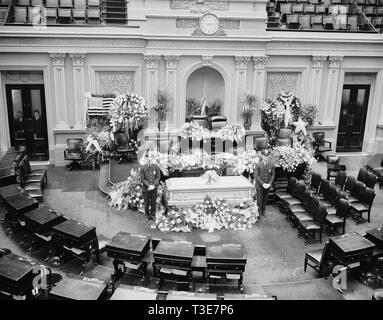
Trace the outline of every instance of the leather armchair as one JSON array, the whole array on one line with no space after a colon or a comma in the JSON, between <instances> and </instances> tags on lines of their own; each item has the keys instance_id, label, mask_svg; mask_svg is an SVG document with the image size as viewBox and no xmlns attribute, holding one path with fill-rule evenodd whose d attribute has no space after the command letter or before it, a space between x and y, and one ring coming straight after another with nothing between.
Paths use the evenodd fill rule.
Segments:
<instances>
[{"instance_id":1,"label":"leather armchair","mask_svg":"<svg viewBox=\"0 0 383 320\"><path fill-rule=\"evenodd\" d=\"M129 138L126 132L115 132L114 135L114 139L116 146L117 150L116 151L119 158L119 163L123 163L122 162L124 158L128 160L132 159L132 154L135 150L131 147L129 142Z\"/></svg>"},{"instance_id":2,"label":"leather armchair","mask_svg":"<svg viewBox=\"0 0 383 320\"><path fill-rule=\"evenodd\" d=\"M83 158L83 139L67 139L67 148L64 152L64 159L67 161L72 161L67 165L67 169L68 167L70 171L76 166L81 168L81 162Z\"/></svg>"},{"instance_id":3,"label":"leather armchair","mask_svg":"<svg viewBox=\"0 0 383 320\"><path fill-rule=\"evenodd\" d=\"M325 140L325 133L323 132L314 132L313 135L314 140L313 143L313 148L315 151L315 155L318 159L320 158L324 159L323 155L322 154L326 152L332 151L332 143L329 141Z\"/></svg>"}]
</instances>

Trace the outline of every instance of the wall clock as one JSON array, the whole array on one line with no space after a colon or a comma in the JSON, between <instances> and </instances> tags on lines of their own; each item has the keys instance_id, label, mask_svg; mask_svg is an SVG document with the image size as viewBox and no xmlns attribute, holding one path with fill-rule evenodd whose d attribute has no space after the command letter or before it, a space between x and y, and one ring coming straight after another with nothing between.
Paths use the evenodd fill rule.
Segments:
<instances>
[{"instance_id":1,"label":"wall clock","mask_svg":"<svg viewBox=\"0 0 383 320\"><path fill-rule=\"evenodd\" d=\"M216 15L209 13L204 15L200 18L199 25L200 29L204 34L209 35L214 35L219 29L219 19Z\"/></svg>"}]
</instances>

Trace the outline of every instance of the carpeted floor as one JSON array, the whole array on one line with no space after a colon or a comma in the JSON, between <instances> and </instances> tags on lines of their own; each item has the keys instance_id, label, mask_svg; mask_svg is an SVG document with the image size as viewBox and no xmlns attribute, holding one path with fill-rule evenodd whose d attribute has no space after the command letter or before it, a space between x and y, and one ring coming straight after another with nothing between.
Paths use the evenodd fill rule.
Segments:
<instances>
[{"instance_id":1,"label":"carpeted floor","mask_svg":"<svg viewBox=\"0 0 383 320\"><path fill-rule=\"evenodd\" d=\"M100 240L110 240L118 231L123 231L165 238L187 240L196 243L241 243L246 247L248 260L244 277L245 293L258 292L260 288L281 298L296 299L370 299L372 290L362 285L357 280L349 279L350 290L343 295L332 289L331 284L325 284L321 281L317 282L317 273L311 269L303 273L303 261L305 251L321 247L321 243L305 246L303 240L297 237L297 230L293 229L290 225L274 206L267 206L267 215L250 229L243 231L217 231L210 233L206 231L198 230L188 233L162 232L152 228L147 224L142 214L135 211L120 211L109 207L108 202L98 192L98 181L99 171L76 170L69 172L65 168L53 167L48 170L49 184L44 193L45 205L54 208L69 218L75 219L97 227L97 232ZM383 191L376 189L377 195L372 212L372 222L368 224L357 225L351 220L347 221L346 231L357 231L361 233L376 226L383 224L383 216L380 211L383 206ZM8 247L17 253L26 253L16 245L16 241L5 236L4 231L0 227L0 239L1 247ZM120 172L111 179L121 178L122 174L126 174L128 165L120 165L116 164ZM326 170L326 164L322 162L315 165L314 170L324 174ZM69 272L76 269L69 266L65 269ZM354 175L358 172L350 171L349 173ZM40 256L35 251L32 256ZM345 159L342 163L353 160ZM105 264L111 263L105 260Z\"/></svg>"}]
</instances>

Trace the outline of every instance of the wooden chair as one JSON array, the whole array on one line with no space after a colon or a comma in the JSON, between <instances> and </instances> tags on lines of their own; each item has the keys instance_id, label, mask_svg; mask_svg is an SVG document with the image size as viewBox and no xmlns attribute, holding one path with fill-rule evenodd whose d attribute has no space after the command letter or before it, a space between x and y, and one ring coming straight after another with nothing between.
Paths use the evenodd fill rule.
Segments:
<instances>
[{"instance_id":1,"label":"wooden chair","mask_svg":"<svg viewBox=\"0 0 383 320\"><path fill-rule=\"evenodd\" d=\"M357 181L359 181L365 183L367 176L368 171L365 167L359 169L357 177Z\"/></svg>"},{"instance_id":2,"label":"wooden chair","mask_svg":"<svg viewBox=\"0 0 383 320\"><path fill-rule=\"evenodd\" d=\"M320 185L320 186L319 190L317 194L316 194L311 195L319 201L324 200L327 196L328 191L330 186L330 182L328 180L324 179L323 179Z\"/></svg>"},{"instance_id":3,"label":"wooden chair","mask_svg":"<svg viewBox=\"0 0 383 320\"><path fill-rule=\"evenodd\" d=\"M346 219L348 215L349 211L350 204L344 199L339 199L336 210L336 214L327 215L325 220L328 228L329 234L332 234L331 235L339 229L339 227L342 227L342 234L346 233L345 232Z\"/></svg>"},{"instance_id":4,"label":"wooden chair","mask_svg":"<svg viewBox=\"0 0 383 320\"><path fill-rule=\"evenodd\" d=\"M299 234L303 235L305 240L306 245L309 241L309 237L311 236L313 237L313 241L317 241L316 240L315 238L317 233L319 237L318 241L321 243L322 241L322 235L323 229L325 225L325 219L327 215L327 211L325 207L319 205L315 211L314 216L314 221L310 221L302 222L300 225L299 230Z\"/></svg>"},{"instance_id":5,"label":"wooden chair","mask_svg":"<svg viewBox=\"0 0 383 320\"><path fill-rule=\"evenodd\" d=\"M318 193L319 189L322 182L322 176L318 173L313 172L312 175L309 189L308 189L312 194L314 193Z\"/></svg>"},{"instance_id":6,"label":"wooden chair","mask_svg":"<svg viewBox=\"0 0 383 320\"><path fill-rule=\"evenodd\" d=\"M373 202L375 198L376 194L374 190L370 188L366 188L366 189L363 194L362 198L360 202L354 202L350 204L350 212L354 212L356 216L357 220L357 223L364 222L368 221L370 224L370 219L371 209ZM367 212L367 220L363 217L363 213L364 213Z\"/></svg>"},{"instance_id":7,"label":"wooden chair","mask_svg":"<svg viewBox=\"0 0 383 320\"><path fill-rule=\"evenodd\" d=\"M287 22L286 22L289 29L299 29L300 24L299 23L299 16L296 14L288 14L287 17Z\"/></svg>"},{"instance_id":8,"label":"wooden chair","mask_svg":"<svg viewBox=\"0 0 383 320\"><path fill-rule=\"evenodd\" d=\"M27 7L14 7L14 22L18 24L26 24L27 20Z\"/></svg>"},{"instance_id":9,"label":"wooden chair","mask_svg":"<svg viewBox=\"0 0 383 320\"><path fill-rule=\"evenodd\" d=\"M345 171L339 171L336 176L335 179L335 185L341 189L342 191L344 188L347 177L347 175Z\"/></svg>"},{"instance_id":10,"label":"wooden chair","mask_svg":"<svg viewBox=\"0 0 383 320\"><path fill-rule=\"evenodd\" d=\"M378 180L378 178L374 173L370 172L368 172L366 176L366 180L365 181L366 187L374 189L376 184Z\"/></svg>"},{"instance_id":11,"label":"wooden chair","mask_svg":"<svg viewBox=\"0 0 383 320\"><path fill-rule=\"evenodd\" d=\"M318 30L319 29L323 29L323 18L322 16L318 16L312 15L311 18L311 28L314 29Z\"/></svg>"},{"instance_id":12,"label":"wooden chair","mask_svg":"<svg viewBox=\"0 0 383 320\"><path fill-rule=\"evenodd\" d=\"M363 182L357 181L356 181L354 186L347 200L349 203L358 202L363 198L363 193L365 192L366 186Z\"/></svg>"},{"instance_id":13,"label":"wooden chair","mask_svg":"<svg viewBox=\"0 0 383 320\"><path fill-rule=\"evenodd\" d=\"M255 140L255 147L257 151L261 151L266 149L268 148L268 144L267 137L256 137Z\"/></svg>"},{"instance_id":14,"label":"wooden chair","mask_svg":"<svg viewBox=\"0 0 383 320\"><path fill-rule=\"evenodd\" d=\"M340 157L336 156L328 156L327 159L327 180L329 180L332 178L334 178L335 179L339 171L341 171L340 162Z\"/></svg>"},{"instance_id":15,"label":"wooden chair","mask_svg":"<svg viewBox=\"0 0 383 320\"><path fill-rule=\"evenodd\" d=\"M324 248L317 249L309 251L305 253L304 266L304 272L306 272L308 266L312 267L312 268L318 272L320 277L323 275L324 259L325 261L326 254L328 251L328 247L329 241L326 241L324 247ZM314 264L310 264L311 261Z\"/></svg>"}]
</instances>

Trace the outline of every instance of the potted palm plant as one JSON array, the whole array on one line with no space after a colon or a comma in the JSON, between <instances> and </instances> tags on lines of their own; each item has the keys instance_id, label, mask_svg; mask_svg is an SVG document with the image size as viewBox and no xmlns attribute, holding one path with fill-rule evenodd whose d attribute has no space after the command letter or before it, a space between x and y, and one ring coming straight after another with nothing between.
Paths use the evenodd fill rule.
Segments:
<instances>
[{"instance_id":1,"label":"potted palm plant","mask_svg":"<svg viewBox=\"0 0 383 320\"><path fill-rule=\"evenodd\" d=\"M160 131L162 131L166 125L166 114L169 109L171 98L170 93L166 90L160 90L160 88L157 92L156 97L157 103L154 107L153 109L157 112L158 118L158 127Z\"/></svg>"},{"instance_id":2,"label":"potted palm plant","mask_svg":"<svg viewBox=\"0 0 383 320\"><path fill-rule=\"evenodd\" d=\"M241 102L240 106L241 110L240 109L242 118L243 116L244 122L244 126L246 130L250 130L252 123L252 117L254 113L255 113L257 109L256 102L257 99L255 95L251 94L246 94L242 101Z\"/></svg>"}]
</instances>

